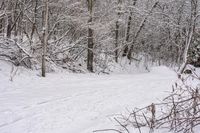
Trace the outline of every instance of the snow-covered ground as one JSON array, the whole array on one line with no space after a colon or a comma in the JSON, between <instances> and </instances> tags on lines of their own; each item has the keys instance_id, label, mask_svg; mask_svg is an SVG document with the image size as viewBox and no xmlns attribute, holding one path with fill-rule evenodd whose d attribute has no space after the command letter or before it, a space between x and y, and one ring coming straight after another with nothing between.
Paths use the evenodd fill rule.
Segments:
<instances>
[{"instance_id":1,"label":"snow-covered ground","mask_svg":"<svg viewBox=\"0 0 200 133\"><path fill-rule=\"evenodd\" d=\"M116 123L112 119L113 115L126 112L126 111L135 107L141 107L154 102L158 102L158 99L166 96L168 91L171 91L171 84L176 80L176 76L174 72L165 67L161 67L153 68L150 73L132 74L116 74L106 75L84 74L56 73L48 74L46 78L39 77L36 72L19 69L12 83L10 80L10 73L11 69L10 65L0 62L0 133L91 133L95 130L108 128L112 128Z\"/></svg>"}]
</instances>

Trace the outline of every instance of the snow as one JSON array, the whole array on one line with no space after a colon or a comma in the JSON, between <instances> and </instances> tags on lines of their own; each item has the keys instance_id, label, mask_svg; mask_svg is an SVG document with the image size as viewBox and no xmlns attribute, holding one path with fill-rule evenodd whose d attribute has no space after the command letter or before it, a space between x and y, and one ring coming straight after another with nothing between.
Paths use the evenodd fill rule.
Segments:
<instances>
[{"instance_id":1,"label":"snow","mask_svg":"<svg viewBox=\"0 0 200 133\"><path fill-rule=\"evenodd\" d=\"M142 107L157 101L165 97L171 89L171 85L176 79L176 75L173 71L166 67L154 67L151 72L147 73L131 74L115 74L107 75L85 74L74 74L65 72L59 73L49 73L46 78L39 77L36 71L29 71L22 68L19 68L13 79L13 82L9 81L10 77L11 66L4 62L0 62L0 133L92 133L94 130L112 128L117 124L112 119L115 114L124 113L136 107Z\"/></svg>"}]
</instances>

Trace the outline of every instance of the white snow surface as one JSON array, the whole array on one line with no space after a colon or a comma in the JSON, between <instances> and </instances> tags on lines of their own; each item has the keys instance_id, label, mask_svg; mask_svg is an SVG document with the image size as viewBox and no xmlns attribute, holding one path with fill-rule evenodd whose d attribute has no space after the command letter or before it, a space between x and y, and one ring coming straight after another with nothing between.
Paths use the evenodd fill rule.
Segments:
<instances>
[{"instance_id":1,"label":"white snow surface","mask_svg":"<svg viewBox=\"0 0 200 133\"><path fill-rule=\"evenodd\" d=\"M153 102L160 102L157 100L165 97L171 89L171 85L176 79L176 74L171 70L166 67L155 67L149 73L131 74L115 74L107 75L85 74L75 74L64 72L47 74L47 78L42 78L34 71L29 71L22 68L19 68L16 75L12 81L10 81L10 76L11 66L4 62L0 62L0 133L91 133L95 130L101 129L114 128L116 124L112 119L116 114L125 113L129 110L131 110L136 107L142 107L150 104Z\"/></svg>"}]
</instances>

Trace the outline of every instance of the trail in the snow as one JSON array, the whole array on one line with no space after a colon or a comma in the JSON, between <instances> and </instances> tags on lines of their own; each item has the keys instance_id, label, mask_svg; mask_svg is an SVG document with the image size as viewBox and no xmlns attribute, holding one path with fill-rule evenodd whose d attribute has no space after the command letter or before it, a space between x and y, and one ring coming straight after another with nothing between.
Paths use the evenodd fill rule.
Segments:
<instances>
[{"instance_id":1,"label":"trail in the snow","mask_svg":"<svg viewBox=\"0 0 200 133\"><path fill-rule=\"evenodd\" d=\"M124 112L128 109L131 109L135 107L141 107L157 101L157 99L165 96L167 91L170 91L171 85L176 78L174 72L164 67L154 69L149 73L130 75L125 75L121 74L115 75L106 75L74 74L49 74L47 78L42 78L29 73L23 73L15 77L14 82L1 78L6 76L0 72L0 90L4 90L0 95L0 133L92 133L93 130L104 128L109 128L114 125L110 118L112 115Z\"/></svg>"}]
</instances>

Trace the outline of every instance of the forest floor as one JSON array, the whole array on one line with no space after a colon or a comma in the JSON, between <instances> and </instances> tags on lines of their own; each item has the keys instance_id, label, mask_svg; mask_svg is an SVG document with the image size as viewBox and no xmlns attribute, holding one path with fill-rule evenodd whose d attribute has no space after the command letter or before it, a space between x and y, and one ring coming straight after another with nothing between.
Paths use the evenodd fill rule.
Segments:
<instances>
[{"instance_id":1,"label":"forest floor","mask_svg":"<svg viewBox=\"0 0 200 133\"><path fill-rule=\"evenodd\" d=\"M43 78L37 75L35 71L30 71L20 68L12 81L10 81L10 76L11 66L0 61L0 133L91 133L95 130L101 129L114 128L116 123L112 118L117 114L124 113L137 107L142 107L150 104L153 102L159 102L159 100L165 97L171 90L172 83L176 80L176 73L166 67L153 67L149 73L131 74L117 74L105 75L85 74L57 73L47 74L47 78Z\"/></svg>"}]
</instances>

